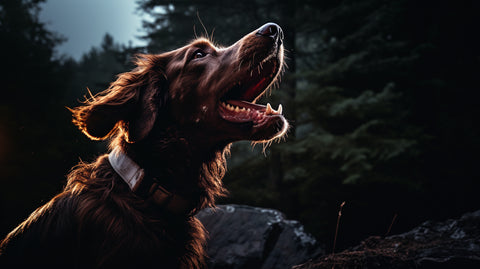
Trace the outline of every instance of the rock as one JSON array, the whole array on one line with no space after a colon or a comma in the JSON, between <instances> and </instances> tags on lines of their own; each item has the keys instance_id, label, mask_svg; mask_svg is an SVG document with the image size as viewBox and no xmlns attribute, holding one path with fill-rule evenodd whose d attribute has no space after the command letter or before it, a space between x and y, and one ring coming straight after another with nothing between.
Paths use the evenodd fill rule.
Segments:
<instances>
[{"instance_id":1,"label":"rock","mask_svg":"<svg viewBox=\"0 0 480 269\"><path fill-rule=\"evenodd\" d=\"M304 262L313 256L321 254L323 250L312 236L304 232L303 227L298 221L286 220L282 213L275 210L239 205L220 205L216 210L206 209L198 213L197 217L204 225L209 234L207 249L209 257L209 268L214 269L223 268L242 269L259 268L266 269L273 268L277 269L290 268L294 265Z\"/></svg>"},{"instance_id":2,"label":"rock","mask_svg":"<svg viewBox=\"0 0 480 269\"><path fill-rule=\"evenodd\" d=\"M359 245L337 254L318 257L311 261L292 268L299 269L314 269L326 268L331 269L333 266L338 269L343 268L392 268L396 269L411 268L425 269L430 268L480 268L480 210L475 212L466 214L459 219L440 222L427 221L409 232L384 238L378 237L369 237Z\"/></svg>"}]
</instances>

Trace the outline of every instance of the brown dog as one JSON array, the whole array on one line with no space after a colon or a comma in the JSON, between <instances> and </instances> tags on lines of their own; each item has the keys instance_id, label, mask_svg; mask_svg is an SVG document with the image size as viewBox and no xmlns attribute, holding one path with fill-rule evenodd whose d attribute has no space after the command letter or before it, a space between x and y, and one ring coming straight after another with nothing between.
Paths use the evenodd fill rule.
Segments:
<instances>
[{"instance_id":1,"label":"brown dog","mask_svg":"<svg viewBox=\"0 0 480 269\"><path fill-rule=\"evenodd\" d=\"M289 125L282 115L281 105L278 110L254 103L277 79L283 66L283 32L275 23L268 23L244 37L228 48L218 48L206 39L200 38L179 49L159 55L139 55L136 61L137 68L118 77L107 90L86 101L84 105L73 109L74 122L91 139L111 139L111 153L99 157L94 163L82 163L73 168L64 191L34 212L2 241L0 247L0 268L40 265L46 268L151 268L204 268L204 252L205 237L203 226L193 215L202 208L214 206L215 198L226 194L221 181L226 169L225 155L231 142L242 140L266 142L284 135Z\"/></svg>"}]
</instances>

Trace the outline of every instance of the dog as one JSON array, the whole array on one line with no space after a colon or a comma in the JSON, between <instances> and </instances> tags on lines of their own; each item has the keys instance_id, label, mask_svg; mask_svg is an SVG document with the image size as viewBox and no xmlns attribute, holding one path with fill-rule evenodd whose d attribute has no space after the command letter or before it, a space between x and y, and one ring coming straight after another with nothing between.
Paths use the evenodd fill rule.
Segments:
<instances>
[{"instance_id":1,"label":"dog","mask_svg":"<svg viewBox=\"0 0 480 269\"><path fill-rule=\"evenodd\" d=\"M280 138L287 132L288 123L282 113L281 104L275 111L270 104L262 105L256 103L263 94L276 83L284 68L283 31L277 24L267 23L244 37L229 47L216 47L208 39L198 38L181 48L161 54L139 54L135 60L136 68L118 76L108 89L94 96L90 95L80 106L72 109L73 121L85 135L94 140L109 140L109 153L101 156L91 163L80 163L70 171L64 190L34 212L0 243L0 267L44 266L48 268L205 268L205 244L206 232L194 215L201 209L215 206L215 199L228 194L221 182L226 170L226 159L231 143L240 140L267 142Z\"/></svg>"}]
</instances>

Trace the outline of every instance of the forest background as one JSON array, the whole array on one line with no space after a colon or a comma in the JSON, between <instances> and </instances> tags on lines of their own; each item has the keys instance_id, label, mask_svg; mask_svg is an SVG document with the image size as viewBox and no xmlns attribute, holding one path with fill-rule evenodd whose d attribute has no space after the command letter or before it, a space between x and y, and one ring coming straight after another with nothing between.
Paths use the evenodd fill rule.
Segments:
<instances>
[{"instance_id":1,"label":"forest background","mask_svg":"<svg viewBox=\"0 0 480 269\"><path fill-rule=\"evenodd\" d=\"M65 184L65 175L79 160L90 161L107 150L104 143L90 141L77 130L66 107L77 106L89 89L94 93L105 90L117 74L132 69L131 57L138 52L159 53L184 45L197 35L209 34L218 44L229 45L266 22L272 21L281 25L285 34L287 67L279 88L267 97L272 106L283 104L285 114L293 126L285 140L266 149L244 142L234 143L225 183L231 195L218 203L236 203L277 209L305 225L307 231L328 247L332 245L339 206L345 200L337 244L338 248L345 248L370 235L384 235L395 217L391 233L402 233L426 220L451 218L480 208L478 155L480 151L478 81L480 74L479 1L349 0L309 0L181 1L137 0L138 9L154 19L143 23L145 47L117 43L107 32L102 42L78 59L56 54L56 49L66 38L50 31L38 17L42 0L0 1L0 8L0 151L0 238L4 236L35 209L59 192Z\"/></svg>"}]
</instances>

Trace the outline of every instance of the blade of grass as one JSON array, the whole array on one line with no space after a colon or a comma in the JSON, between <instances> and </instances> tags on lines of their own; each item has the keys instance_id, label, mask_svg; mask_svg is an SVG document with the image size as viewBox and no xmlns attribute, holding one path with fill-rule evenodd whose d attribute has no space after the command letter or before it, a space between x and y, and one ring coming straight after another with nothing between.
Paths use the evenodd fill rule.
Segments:
<instances>
[{"instance_id":1,"label":"blade of grass","mask_svg":"<svg viewBox=\"0 0 480 269\"><path fill-rule=\"evenodd\" d=\"M340 208L338 212L338 215L337 220L335 233L334 240L333 244L332 251L333 264L332 269L334 269L335 265L335 261L334 257L336 244L338 234L340 219L342 215L342 211L344 204L345 206L345 201L343 201L340 206Z\"/></svg>"}]
</instances>

